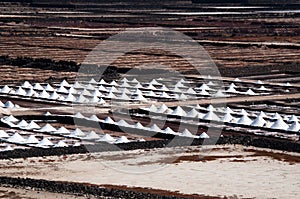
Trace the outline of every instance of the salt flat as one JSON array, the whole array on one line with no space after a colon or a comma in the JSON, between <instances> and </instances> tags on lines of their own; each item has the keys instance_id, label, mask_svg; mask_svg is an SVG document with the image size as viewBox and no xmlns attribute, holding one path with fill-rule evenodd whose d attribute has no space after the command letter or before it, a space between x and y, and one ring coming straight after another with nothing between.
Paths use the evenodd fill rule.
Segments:
<instances>
[{"instance_id":1,"label":"salt flat","mask_svg":"<svg viewBox=\"0 0 300 199\"><path fill-rule=\"evenodd\" d=\"M188 194L201 194L213 196L229 196L267 198L296 198L299 194L300 180L300 155L295 153L290 153L279 151L249 147L228 145L224 146L217 146L202 148L196 147L143 150L96 153L86 155L82 154L54 157L43 157L23 159L7 160L0 161L0 176L24 177L62 181L85 182L100 185L104 184L123 185L137 187L146 187L173 191L177 191Z\"/></svg>"}]
</instances>

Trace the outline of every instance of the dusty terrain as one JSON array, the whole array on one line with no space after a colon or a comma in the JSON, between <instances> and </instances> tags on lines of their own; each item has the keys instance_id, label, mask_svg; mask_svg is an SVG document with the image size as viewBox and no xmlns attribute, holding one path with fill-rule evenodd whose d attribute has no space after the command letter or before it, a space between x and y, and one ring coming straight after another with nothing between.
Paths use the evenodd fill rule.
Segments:
<instances>
[{"instance_id":1,"label":"dusty terrain","mask_svg":"<svg viewBox=\"0 0 300 199\"><path fill-rule=\"evenodd\" d=\"M300 158L298 154L247 147L228 145L210 148L203 149L197 147L166 149L141 150L125 152L112 152L84 155L72 155L57 157L18 159L12 161L3 159L0 163L2 176L26 177L38 179L45 179L59 181L66 181L81 182L102 185L108 184L117 185L123 185L137 187L145 187L175 191L188 194L201 194L213 196L234 196L252 198L252 197L261 198L296 198L299 194L299 168ZM260 191L257 191L257 187L260 187Z\"/></svg>"},{"instance_id":2,"label":"dusty terrain","mask_svg":"<svg viewBox=\"0 0 300 199\"><path fill-rule=\"evenodd\" d=\"M127 28L146 27L166 27L183 33L198 41L209 54L221 71L225 68L239 68L233 72L223 71L224 75L245 75L257 72L271 72L272 70L291 71L299 72L297 65L299 61L299 16L297 12L299 4L280 4L274 5L264 4L260 5L250 4L200 4L196 2L185 1L169 4L165 2L156 3L147 2L139 3L128 1L113 3L80 3L75 0L70 3L64 4L53 2L47 6L43 3L37 2L31 3L1 3L1 19L0 28L1 32L0 43L0 55L7 55L14 58L19 57L46 58L56 60L74 61L80 63L84 60L87 54L105 39ZM186 63L177 58L157 52L142 51L129 54L122 59L114 63L116 66L125 68L138 67L148 63L163 64L174 68L179 71L191 72L192 68ZM43 73L43 77L39 76L35 77L41 81L50 78L74 78L73 74L67 74L48 71ZM15 77L31 80L33 71L13 68L19 75ZM6 75L1 75L1 81L13 81ZM241 67L254 68L241 71Z\"/></svg>"},{"instance_id":3,"label":"dusty terrain","mask_svg":"<svg viewBox=\"0 0 300 199\"><path fill-rule=\"evenodd\" d=\"M241 96L229 98L227 102L231 107L282 113L299 114L300 50L300 3L295 0L289 1L277 0L270 3L264 0L247 3L231 3L221 0L217 3L201 0L163 1L113 0L109 2L92 0L85 2L77 0L65 1L32 1L0 2L0 84L19 85L25 81L46 83L57 83L64 79L71 83L78 77L78 69L89 53L99 44L110 37L130 28L153 27L166 27L183 33L198 42L210 56L218 68L225 81L234 81L235 77L247 77L242 86L251 88L253 82L259 80L266 81L268 86L289 82L292 84L289 95L281 88L270 95L262 96ZM128 197L133 189L138 192L157 194L164 196L207 198L298 198L300 194L299 153L295 153L235 145L221 145L203 148L197 147L151 149L83 154L37 157L10 159L0 160L0 177L14 177L22 182L23 178L42 179L50 181L83 183L82 185L123 190L125 194L117 198ZM145 68L153 66L157 69L169 70L173 69L192 78L198 78L195 68L182 58L171 53L155 49L146 48L131 52L115 60L109 75L113 76L133 68ZM54 114L73 114L73 107L44 102L40 103L5 96L0 99L6 101L10 100L24 108L14 110L0 109L0 116L12 114L18 117L33 117L37 115L43 116L47 110ZM14 187L0 183L0 198L41 198L41 193L44 198L82 198L94 196L77 196L51 192L50 187L45 186L42 190L32 189L23 185ZM205 105L212 103L210 98L195 101L165 102L169 106L195 104ZM96 109L99 118L104 119L108 114L109 107L101 107ZM228 130L224 135L231 136L244 135L248 133ZM120 131L104 130L115 136L124 135ZM188 51L187 46L177 46L175 50ZM62 121L67 128L73 128L73 123ZM147 119L138 117L133 120L147 123ZM211 67L204 64L201 68L205 73ZM148 137L146 141L163 139ZM120 40L118 44L126 45L125 41ZM137 108L142 106L133 104L131 108ZM178 126L170 121L169 126ZM290 145L286 144L284 149L289 149ZM93 130L85 126L83 130ZM78 191L87 191L86 187ZM54 124L55 128L62 124ZM269 142L263 143L265 148ZM218 100L223 102L223 97Z\"/></svg>"}]
</instances>

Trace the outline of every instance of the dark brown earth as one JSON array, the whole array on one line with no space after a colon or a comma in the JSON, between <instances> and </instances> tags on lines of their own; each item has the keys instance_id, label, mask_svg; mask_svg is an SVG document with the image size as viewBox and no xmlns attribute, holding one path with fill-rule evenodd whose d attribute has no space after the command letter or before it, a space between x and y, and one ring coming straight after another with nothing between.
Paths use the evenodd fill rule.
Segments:
<instances>
[{"instance_id":1,"label":"dark brown earth","mask_svg":"<svg viewBox=\"0 0 300 199\"><path fill-rule=\"evenodd\" d=\"M48 3L35 2L31 3L1 3L0 11L3 15L0 21L0 55L7 55L14 58L19 57L46 58L57 60L73 61L80 63L84 60L87 54L102 41L110 36L114 35L127 28L146 27L167 27L181 32L200 42L221 71L227 68L239 68L230 73L222 72L229 75L237 75L241 67L251 67L249 73L253 73L260 69L259 73L265 73L275 70L299 72L299 56L300 50L299 43L300 33L299 29L300 17L298 13L282 13L278 12L268 13L261 12L263 8L242 9L214 8L214 6L268 6L267 10L272 11L297 10L300 6L296 4L279 3L269 5L265 3L258 4L228 3L223 2L219 4L204 4L188 1L168 2L164 1L156 2L149 1L138 3L124 0L112 3L92 1L93 3L84 3L76 1L69 1L69 3L54 2ZM145 64L165 64L164 70L172 67L181 72L192 72L193 68L187 63L178 58L174 60L173 56L153 51L140 51L129 54L113 63L119 67L140 67ZM74 79L75 74L71 73L48 71L33 72L32 70L23 69L10 66L0 68L1 76L1 81L30 80L34 77L36 81L44 81L48 79L60 79L65 78ZM194 15L176 15L167 13L188 12L253 12L252 14ZM11 76L10 73L2 74L7 70L16 72L18 76ZM291 42L285 45L279 45L275 42ZM244 75L249 69L243 71Z\"/></svg>"}]
</instances>

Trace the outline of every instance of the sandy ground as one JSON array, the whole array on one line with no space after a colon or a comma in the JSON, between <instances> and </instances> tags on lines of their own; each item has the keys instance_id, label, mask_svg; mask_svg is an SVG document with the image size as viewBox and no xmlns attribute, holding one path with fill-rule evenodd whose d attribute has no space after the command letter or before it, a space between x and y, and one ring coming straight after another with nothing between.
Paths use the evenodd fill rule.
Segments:
<instances>
[{"instance_id":1,"label":"sandy ground","mask_svg":"<svg viewBox=\"0 0 300 199\"><path fill-rule=\"evenodd\" d=\"M0 161L0 176L6 176L25 177L63 181L67 181L86 182L101 185L107 184L120 185L124 185L136 187L148 187L190 194L194 193L215 196L231 196L265 198L298 198L300 195L300 155L298 154L250 147L234 146L229 145L227 146L220 146L199 150L200 147L176 148L112 152L98 153L87 155L73 155L57 157L45 157L10 160L4 160Z\"/></svg>"},{"instance_id":2,"label":"sandy ground","mask_svg":"<svg viewBox=\"0 0 300 199\"><path fill-rule=\"evenodd\" d=\"M37 199L41 198L52 199L66 199L64 198L73 199L83 199L87 197L76 196L67 194L65 194L53 193L41 191L35 191L28 189L22 189L7 187L0 187L0 198L20 199ZM94 197L88 197L92 199Z\"/></svg>"}]
</instances>

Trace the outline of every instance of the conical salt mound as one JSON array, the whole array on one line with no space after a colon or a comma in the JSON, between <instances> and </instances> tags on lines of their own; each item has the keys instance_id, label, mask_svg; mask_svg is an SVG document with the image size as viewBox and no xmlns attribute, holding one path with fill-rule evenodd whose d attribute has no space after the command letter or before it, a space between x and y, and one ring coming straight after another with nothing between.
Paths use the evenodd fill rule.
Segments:
<instances>
[{"instance_id":1,"label":"conical salt mound","mask_svg":"<svg viewBox=\"0 0 300 199\"><path fill-rule=\"evenodd\" d=\"M90 83L87 85L86 85L84 90L87 90L92 91L96 90L95 86Z\"/></svg>"},{"instance_id":2,"label":"conical salt mound","mask_svg":"<svg viewBox=\"0 0 300 199\"><path fill-rule=\"evenodd\" d=\"M211 110L205 114L202 119L205 120L219 121L221 119Z\"/></svg>"},{"instance_id":3,"label":"conical salt mound","mask_svg":"<svg viewBox=\"0 0 300 199\"><path fill-rule=\"evenodd\" d=\"M140 89L136 89L134 93L132 94L135 95L142 95L143 93Z\"/></svg>"},{"instance_id":4,"label":"conical salt mound","mask_svg":"<svg viewBox=\"0 0 300 199\"><path fill-rule=\"evenodd\" d=\"M81 94L76 100L77 103L87 103L90 101L85 97L83 97L85 96Z\"/></svg>"},{"instance_id":5,"label":"conical salt mound","mask_svg":"<svg viewBox=\"0 0 300 199\"><path fill-rule=\"evenodd\" d=\"M248 89L245 93L245 94L250 95L257 95L252 89Z\"/></svg>"},{"instance_id":6,"label":"conical salt mound","mask_svg":"<svg viewBox=\"0 0 300 199\"><path fill-rule=\"evenodd\" d=\"M139 89L144 87L139 83L139 82L132 88L134 88ZM125 82L124 82L121 87L129 87L129 84Z\"/></svg>"},{"instance_id":7,"label":"conical salt mound","mask_svg":"<svg viewBox=\"0 0 300 199\"><path fill-rule=\"evenodd\" d=\"M19 120L12 115L9 116L4 119L6 122L14 122L12 123L17 122L19 121Z\"/></svg>"},{"instance_id":8,"label":"conical salt mound","mask_svg":"<svg viewBox=\"0 0 300 199\"><path fill-rule=\"evenodd\" d=\"M34 96L38 96L37 92L33 90L35 89L31 88L27 91L27 92L25 96L31 97Z\"/></svg>"},{"instance_id":9,"label":"conical salt mound","mask_svg":"<svg viewBox=\"0 0 300 199\"><path fill-rule=\"evenodd\" d=\"M155 88L152 84L149 84L146 88L146 89L151 90L156 90L156 86Z\"/></svg>"},{"instance_id":10,"label":"conical salt mound","mask_svg":"<svg viewBox=\"0 0 300 199\"><path fill-rule=\"evenodd\" d=\"M70 134L70 131L64 127L60 127L55 133L56 134L67 134L65 135Z\"/></svg>"},{"instance_id":11,"label":"conical salt mound","mask_svg":"<svg viewBox=\"0 0 300 199\"><path fill-rule=\"evenodd\" d=\"M210 86L216 85L215 84L215 83L211 81L210 81L206 84Z\"/></svg>"},{"instance_id":12,"label":"conical salt mound","mask_svg":"<svg viewBox=\"0 0 300 199\"><path fill-rule=\"evenodd\" d=\"M181 93L178 97L179 100L187 100L188 99L188 95L187 97L184 93Z\"/></svg>"},{"instance_id":13,"label":"conical salt mound","mask_svg":"<svg viewBox=\"0 0 300 199\"><path fill-rule=\"evenodd\" d=\"M114 80L110 82L109 85L112 86L119 86L117 82Z\"/></svg>"},{"instance_id":14,"label":"conical salt mound","mask_svg":"<svg viewBox=\"0 0 300 199\"><path fill-rule=\"evenodd\" d=\"M171 113L172 115L181 116L186 116L187 115L185 111L179 106L177 106L175 110Z\"/></svg>"},{"instance_id":15,"label":"conical salt mound","mask_svg":"<svg viewBox=\"0 0 300 199\"><path fill-rule=\"evenodd\" d=\"M118 93L119 91L116 87L112 86L109 90L109 92Z\"/></svg>"},{"instance_id":16,"label":"conical salt mound","mask_svg":"<svg viewBox=\"0 0 300 199\"><path fill-rule=\"evenodd\" d=\"M79 128L76 128L75 130L71 132L71 136L80 137L84 137L85 136L85 132L84 134Z\"/></svg>"},{"instance_id":17,"label":"conical salt mound","mask_svg":"<svg viewBox=\"0 0 300 199\"><path fill-rule=\"evenodd\" d=\"M145 102L149 101L141 94L139 94L133 99L139 101Z\"/></svg>"},{"instance_id":18,"label":"conical salt mound","mask_svg":"<svg viewBox=\"0 0 300 199\"><path fill-rule=\"evenodd\" d=\"M247 115L248 116L249 115L247 111L243 109L240 109L242 110L238 113L241 115Z\"/></svg>"},{"instance_id":19,"label":"conical salt mound","mask_svg":"<svg viewBox=\"0 0 300 199\"><path fill-rule=\"evenodd\" d=\"M199 88L201 90L210 90L209 86L207 84L203 83Z\"/></svg>"},{"instance_id":20,"label":"conical salt mound","mask_svg":"<svg viewBox=\"0 0 300 199\"><path fill-rule=\"evenodd\" d=\"M152 79L150 82L150 84L155 85L161 85L161 83L157 82L157 80L156 79Z\"/></svg>"},{"instance_id":21,"label":"conical salt mound","mask_svg":"<svg viewBox=\"0 0 300 199\"><path fill-rule=\"evenodd\" d=\"M51 125L47 123L47 124L40 129L40 131L45 132L56 132L57 130Z\"/></svg>"},{"instance_id":22,"label":"conical salt mound","mask_svg":"<svg viewBox=\"0 0 300 199\"><path fill-rule=\"evenodd\" d=\"M262 116L257 116L255 120L251 123L251 126L261 127L265 126L267 122L265 120Z\"/></svg>"},{"instance_id":23,"label":"conical salt mound","mask_svg":"<svg viewBox=\"0 0 300 199\"><path fill-rule=\"evenodd\" d=\"M131 142L126 138L128 137L122 136L121 137L117 139L114 143L117 144L122 143L126 143Z\"/></svg>"},{"instance_id":24,"label":"conical salt mound","mask_svg":"<svg viewBox=\"0 0 300 199\"><path fill-rule=\"evenodd\" d=\"M194 95L196 94L195 90L193 88L189 88L186 92L187 94Z\"/></svg>"},{"instance_id":25,"label":"conical salt mound","mask_svg":"<svg viewBox=\"0 0 300 199\"><path fill-rule=\"evenodd\" d=\"M4 130L0 130L0 138L8 138L9 136Z\"/></svg>"},{"instance_id":26,"label":"conical salt mound","mask_svg":"<svg viewBox=\"0 0 300 199\"><path fill-rule=\"evenodd\" d=\"M18 133L16 133L14 134L6 140L9 142L18 143L22 143L26 140Z\"/></svg>"},{"instance_id":27,"label":"conical salt mound","mask_svg":"<svg viewBox=\"0 0 300 199\"><path fill-rule=\"evenodd\" d=\"M88 135L83 138L86 139L99 139L100 137L98 134L93 131L91 131Z\"/></svg>"},{"instance_id":28,"label":"conical salt mound","mask_svg":"<svg viewBox=\"0 0 300 199\"><path fill-rule=\"evenodd\" d=\"M169 90L165 85L161 85L163 86L160 88L160 90L165 91L169 91Z\"/></svg>"},{"instance_id":29,"label":"conical salt mound","mask_svg":"<svg viewBox=\"0 0 300 199\"><path fill-rule=\"evenodd\" d=\"M27 81L25 81L22 85L23 88L27 88L28 89L34 87Z\"/></svg>"},{"instance_id":30,"label":"conical salt mound","mask_svg":"<svg viewBox=\"0 0 300 199\"><path fill-rule=\"evenodd\" d=\"M24 120L21 121L16 125L20 127L25 127L29 124Z\"/></svg>"},{"instance_id":31,"label":"conical salt mound","mask_svg":"<svg viewBox=\"0 0 300 199\"><path fill-rule=\"evenodd\" d=\"M68 146L64 141L60 140L57 144L54 145L54 147L68 147Z\"/></svg>"},{"instance_id":32,"label":"conical salt mound","mask_svg":"<svg viewBox=\"0 0 300 199\"><path fill-rule=\"evenodd\" d=\"M1 93L9 93L12 89L6 85L0 90Z\"/></svg>"},{"instance_id":33,"label":"conical salt mound","mask_svg":"<svg viewBox=\"0 0 300 199\"><path fill-rule=\"evenodd\" d=\"M112 92L111 93L110 91L106 97L110 99L117 99L116 95Z\"/></svg>"},{"instance_id":34,"label":"conical salt mound","mask_svg":"<svg viewBox=\"0 0 300 199\"><path fill-rule=\"evenodd\" d=\"M264 83L260 80L257 80L256 84L262 84Z\"/></svg>"},{"instance_id":35,"label":"conical salt mound","mask_svg":"<svg viewBox=\"0 0 300 199\"><path fill-rule=\"evenodd\" d=\"M204 132L198 137L202 139L206 139L210 138L207 134L207 133Z\"/></svg>"},{"instance_id":36,"label":"conical salt mound","mask_svg":"<svg viewBox=\"0 0 300 199\"><path fill-rule=\"evenodd\" d=\"M8 145L1 151L10 151L15 150L9 145Z\"/></svg>"},{"instance_id":37,"label":"conical salt mound","mask_svg":"<svg viewBox=\"0 0 300 199\"><path fill-rule=\"evenodd\" d=\"M73 94L77 94L78 92L74 87L70 87L68 91L69 95L70 93Z\"/></svg>"},{"instance_id":38,"label":"conical salt mound","mask_svg":"<svg viewBox=\"0 0 300 199\"><path fill-rule=\"evenodd\" d=\"M275 115L274 113L271 119L276 120L280 118L282 119L281 115L276 112Z\"/></svg>"},{"instance_id":39,"label":"conical salt mound","mask_svg":"<svg viewBox=\"0 0 300 199\"><path fill-rule=\"evenodd\" d=\"M93 84L97 84L97 81L93 78L87 83Z\"/></svg>"},{"instance_id":40,"label":"conical salt mound","mask_svg":"<svg viewBox=\"0 0 300 199\"><path fill-rule=\"evenodd\" d=\"M71 102L75 101L76 99L70 92L65 99L64 101Z\"/></svg>"},{"instance_id":41,"label":"conical salt mound","mask_svg":"<svg viewBox=\"0 0 300 199\"><path fill-rule=\"evenodd\" d=\"M163 104L157 109L157 113L163 113L169 108L164 104Z\"/></svg>"},{"instance_id":42,"label":"conical salt mound","mask_svg":"<svg viewBox=\"0 0 300 199\"><path fill-rule=\"evenodd\" d=\"M102 95L102 94L99 90L95 90L92 94L92 96L94 96L101 97Z\"/></svg>"},{"instance_id":43,"label":"conical salt mound","mask_svg":"<svg viewBox=\"0 0 300 199\"><path fill-rule=\"evenodd\" d=\"M115 124L115 122L110 118L112 117L107 117L104 121L104 123L111 124Z\"/></svg>"},{"instance_id":44,"label":"conical salt mound","mask_svg":"<svg viewBox=\"0 0 300 199\"><path fill-rule=\"evenodd\" d=\"M163 131L163 133L170 134L177 134L177 133L173 131L170 127L166 127Z\"/></svg>"},{"instance_id":45,"label":"conical salt mound","mask_svg":"<svg viewBox=\"0 0 300 199\"><path fill-rule=\"evenodd\" d=\"M82 119L85 119L85 115L84 117L80 112L77 112L74 116L74 117Z\"/></svg>"},{"instance_id":46,"label":"conical salt mound","mask_svg":"<svg viewBox=\"0 0 300 199\"><path fill-rule=\"evenodd\" d=\"M99 102L99 98L97 96L93 96L89 101L89 102L94 103L98 103Z\"/></svg>"},{"instance_id":47,"label":"conical salt mound","mask_svg":"<svg viewBox=\"0 0 300 199\"><path fill-rule=\"evenodd\" d=\"M186 117L192 117L193 118L198 117L199 114L198 110L197 112L195 108L194 108L186 114Z\"/></svg>"},{"instance_id":48,"label":"conical salt mound","mask_svg":"<svg viewBox=\"0 0 300 199\"><path fill-rule=\"evenodd\" d=\"M57 92L64 93L68 93L68 91L64 86L60 86L57 90Z\"/></svg>"},{"instance_id":49,"label":"conical salt mound","mask_svg":"<svg viewBox=\"0 0 300 199\"><path fill-rule=\"evenodd\" d=\"M84 88L79 82L75 82L73 86L73 88L78 89L83 89Z\"/></svg>"},{"instance_id":50,"label":"conical salt mound","mask_svg":"<svg viewBox=\"0 0 300 199\"><path fill-rule=\"evenodd\" d=\"M99 83L100 84L104 85L107 84L105 85L109 84L103 79L101 79Z\"/></svg>"},{"instance_id":51,"label":"conical salt mound","mask_svg":"<svg viewBox=\"0 0 300 199\"><path fill-rule=\"evenodd\" d=\"M225 90L225 92L232 93L238 93L237 89L236 91L235 88L231 87L229 87L229 88Z\"/></svg>"},{"instance_id":52,"label":"conical salt mound","mask_svg":"<svg viewBox=\"0 0 300 199\"><path fill-rule=\"evenodd\" d=\"M79 142L77 142L73 144L73 147L76 147L81 146L81 143Z\"/></svg>"},{"instance_id":53,"label":"conical salt mound","mask_svg":"<svg viewBox=\"0 0 300 199\"><path fill-rule=\"evenodd\" d=\"M124 82L119 86L123 88L128 88L133 87L131 85L126 82ZM139 82L134 88L142 88L142 87Z\"/></svg>"},{"instance_id":54,"label":"conical salt mound","mask_svg":"<svg viewBox=\"0 0 300 199\"><path fill-rule=\"evenodd\" d=\"M289 82L285 82L287 83L283 84L283 86L292 86Z\"/></svg>"},{"instance_id":55,"label":"conical salt mound","mask_svg":"<svg viewBox=\"0 0 300 199\"><path fill-rule=\"evenodd\" d=\"M64 80L58 85L60 86L67 87L71 87L71 85L65 80Z\"/></svg>"},{"instance_id":56,"label":"conical salt mound","mask_svg":"<svg viewBox=\"0 0 300 199\"><path fill-rule=\"evenodd\" d=\"M233 119L235 118L228 112L221 118L222 123L223 122L229 122Z\"/></svg>"},{"instance_id":57,"label":"conical salt mound","mask_svg":"<svg viewBox=\"0 0 300 199\"><path fill-rule=\"evenodd\" d=\"M132 126L126 122L126 121L122 119L118 121L117 124L119 126L128 127Z\"/></svg>"},{"instance_id":58,"label":"conical salt mound","mask_svg":"<svg viewBox=\"0 0 300 199\"><path fill-rule=\"evenodd\" d=\"M257 89L261 91L267 91L271 89L269 89L262 85L263 86L261 86Z\"/></svg>"},{"instance_id":59,"label":"conical salt mound","mask_svg":"<svg viewBox=\"0 0 300 199\"><path fill-rule=\"evenodd\" d=\"M229 86L230 87L235 88L239 87L237 86L233 83L232 82Z\"/></svg>"},{"instance_id":60,"label":"conical salt mound","mask_svg":"<svg viewBox=\"0 0 300 199\"><path fill-rule=\"evenodd\" d=\"M115 141L117 139L115 139L111 136L108 134L103 135L100 139L99 139L96 141L105 142L109 142L110 143Z\"/></svg>"},{"instance_id":61,"label":"conical salt mound","mask_svg":"<svg viewBox=\"0 0 300 199\"><path fill-rule=\"evenodd\" d=\"M288 118L288 122L298 122L299 120L296 115L291 115L289 119Z\"/></svg>"},{"instance_id":62,"label":"conical salt mound","mask_svg":"<svg viewBox=\"0 0 300 199\"><path fill-rule=\"evenodd\" d=\"M230 107L226 107L224 113L230 113L231 114L235 112L230 108Z\"/></svg>"},{"instance_id":63,"label":"conical salt mound","mask_svg":"<svg viewBox=\"0 0 300 199\"><path fill-rule=\"evenodd\" d=\"M165 92L162 92L160 96L158 97L165 98L171 98L170 95Z\"/></svg>"},{"instance_id":64,"label":"conical salt mound","mask_svg":"<svg viewBox=\"0 0 300 199\"><path fill-rule=\"evenodd\" d=\"M209 93L205 90L201 90L197 93L200 95L204 95L207 96L211 94Z\"/></svg>"},{"instance_id":65,"label":"conical salt mound","mask_svg":"<svg viewBox=\"0 0 300 199\"><path fill-rule=\"evenodd\" d=\"M36 90L43 90L44 89L39 83L35 83L37 84L34 84L33 89Z\"/></svg>"},{"instance_id":66,"label":"conical salt mound","mask_svg":"<svg viewBox=\"0 0 300 199\"><path fill-rule=\"evenodd\" d=\"M288 131L299 132L300 130L300 125L298 121L294 121L288 129Z\"/></svg>"},{"instance_id":67,"label":"conical salt mound","mask_svg":"<svg viewBox=\"0 0 300 199\"><path fill-rule=\"evenodd\" d=\"M224 91L220 90L219 90L212 96L217 97L226 97L227 95L222 92Z\"/></svg>"},{"instance_id":68,"label":"conical salt mound","mask_svg":"<svg viewBox=\"0 0 300 199\"><path fill-rule=\"evenodd\" d=\"M183 83L182 85L182 81L181 83L180 81L176 83L175 86L181 88L185 88L186 87Z\"/></svg>"},{"instance_id":69,"label":"conical salt mound","mask_svg":"<svg viewBox=\"0 0 300 199\"><path fill-rule=\"evenodd\" d=\"M157 107L156 106L152 104L148 109L149 112L156 112L157 111Z\"/></svg>"},{"instance_id":70,"label":"conical salt mound","mask_svg":"<svg viewBox=\"0 0 300 199\"><path fill-rule=\"evenodd\" d=\"M134 126L134 128L139 129L144 129L145 127L139 122L137 122Z\"/></svg>"},{"instance_id":71,"label":"conical salt mound","mask_svg":"<svg viewBox=\"0 0 300 199\"><path fill-rule=\"evenodd\" d=\"M53 146L54 144L47 138L43 138L38 144L38 145L43 146Z\"/></svg>"},{"instance_id":72,"label":"conical salt mound","mask_svg":"<svg viewBox=\"0 0 300 199\"><path fill-rule=\"evenodd\" d=\"M123 92L119 98L121 100L123 100L128 101L132 99L127 95L127 94Z\"/></svg>"},{"instance_id":73,"label":"conical salt mound","mask_svg":"<svg viewBox=\"0 0 300 199\"><path fill-rule=\"evenodd\" d=\"M259 111L261 112L257 115L264 118L268 116L262 111Z\"/></svg>"},{"instance_id":74,"label":"conical salt mound","mask_svg":"<svg viewBox=\"0 0 300 199\"><path fill-rule=\"evenodd\" d=\"M188 129L184 129L184 130L180 135L180 136L194 138L195 137Z\"/></svg>"},{"instance_id":75,"label":"conical salt mound","mask_svg":"<svg viewBox=\"0 0 300 199\"><path fill-rule=\"evenodd\" d=\"M41 128L38 124L33 121L31 121L25 128L30 130L31 129L40 129Z\"/></svg>"},{"instance_id":76,"label":"conical salt mound","mask_svg":"<svg viewBox=\"0 0 300 199\"><path fill-rule=\"evenodd\" d=\"M4 104L4 108L14 108L15 105L10 101L8 101Z\"/></svg>"},{"instance_id":77,"label":"conical salt mound","mask_svg":"<svg viewBox=\"0 0 300 199\"><path fill-rule=\"evenodd\" d=\"M26 91L23 89L21 88L23 87L18 87L18 88L15 92L16 96L17 95L25 96L26 95Z\"/></svg>"},{"instance_id":78,"label":"conical salt mound","mask_svg":"<svg viewBox=\"0 0 300 199\"><path fill-rule=\"evenodd\" d=\"M277 119L270 128L274 129L287 130L289 128L288 124L285 123L281 117Z\"/></svg>"},{"instance_id":79,"label":"conical salt mound","mask_svg":"<svg viewBox=\"0 0 300 199\"><path fill-rule=\"evenodd\" d=\"M39 141L34 135L30 135L25 141L24 143L29 144L35 144L39 143Z\"/></svg>"},{"instance_id":80,"label":"conical salt mound","mask_svg":"<svg viewBox=\"0 0 300 199\"><path fill-rule=\"evenodd\" d=\"M83 91L82 90L80 94L86 96L92 96L90 92L85 88Z\"/></svg>"},{"instance_id":81,"label":"conical salt mound","mask_svg":"<svg viewBox=\"0 0 300 199\"><path fill-rule=\"evenodd\" d=\"M40 98L48 99L50 96L50 95L47 91L43 90L39 95L39 99Z\"/></svg>"},{"instance_id":82,"label":"conical salt mound","mask_svg":"<svg viewBox=\"0 0 300 199\"><path fill-rule=\"evenodd\" d=\"M173 90L172 88L172 92L178 93L182 93L182 90L176 86L175 86Z\"/></svg>"},{"instance_id":83,"label":"conical salt mound","mask_svg":"<svg viewBox=\"0 0 300 199\"><path fill-rule=\"evenodd\" d=\"M49 84L48 84L43 88L47 91L48 91L52 92L56 90Z\"/></svg>"},{"instance_id":84,"label":"conical salt mound","mask_svg":"<svg viewBox=\"0 0 300 199\"><path fill-rule=\"evenodd\" d=\"M43 115L47 116L51 116L52 114L48 111Z\"/></svg>"},{"instance_id":85,"label":"conical salt mound","mask_svg":"<svg viewBox=\"0 0 300 199\"><path fill-rule=\"evenodd\" d=\"M57 91L55 91L50 95L49 99L54 100L56 100L60 98L60 95L55 92Z\"/></svg>"},{"instance_id":86,"label":"conical salt mound","mask_svg":"<svg viewBox=\"0 0 300 199\"><path fill-rule=\"evenodd\" d=\"M157 132L161 132L161 129L155 124L154 124L148 129L151 131Z\"/></svg>"},{"instance_id":87,"label":"conical salt mound","mask_svg":"<svg viewBox=\"0 0 300 199\"><path fill-rule=\"evenodd\" d=\"M208 111L215 111L215 107L214 109L213 105L209 104L211 105L207 105L209 106L205 109Z\"/></svg>"},{"instance_id":88,"label":"conical salt mound","mask_svg":"<svg viewBox=\"0 0 300 199\"><path fill-rule=\"evenodd\" d=\"M89 121L90 120L98 122L101 120L95 115L91 115L93 116L89 117Z\"/></svg>"},{"instance_id":89,"label":"conical salt mound","mask_svg":"<svg viewBox=\"0 0 300 199\"><path fill-rule=\"evenodd\" d=\"M237 122L237 124L246 125L251 125L252 124L252 120L246 115L243 115Z\"/></svg>"}]
</instances>

